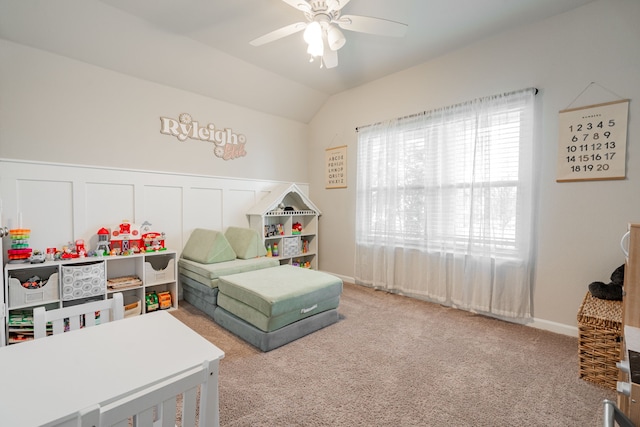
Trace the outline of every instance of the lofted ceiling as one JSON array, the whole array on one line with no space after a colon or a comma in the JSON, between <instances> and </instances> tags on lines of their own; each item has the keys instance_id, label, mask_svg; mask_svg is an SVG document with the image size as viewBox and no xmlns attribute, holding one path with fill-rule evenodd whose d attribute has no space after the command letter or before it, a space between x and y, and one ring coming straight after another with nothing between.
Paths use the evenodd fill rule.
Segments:
<instances>
[{"instance_id":1,"label":"lofted ceiling","mask_svg":"<svg viewBox=\"0 0 640 427\"><path fill-rule=\"evenodd\" d=\"M370 16L408 24L407 34L401 38L389 37L345 31L346 45L338 51L339 65L333 69L320 68L318 61L310 62L301 32L258 47L248 44L254 39L286 25L306 21L303 13L281 0L0 0L0 38L85 62L126 74L305 123L309 122L329 96L424 62L487 37L562 13L595 0L353 0L342 9L343 14Z\"/></svg>"}]
</instances>

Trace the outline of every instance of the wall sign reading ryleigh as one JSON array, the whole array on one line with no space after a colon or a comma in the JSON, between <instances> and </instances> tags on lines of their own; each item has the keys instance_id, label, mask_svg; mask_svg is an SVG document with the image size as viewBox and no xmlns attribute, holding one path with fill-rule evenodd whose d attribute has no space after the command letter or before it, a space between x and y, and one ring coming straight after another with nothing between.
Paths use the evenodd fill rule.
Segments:
<instances>
[{"instance_id":1,"label":"wall sign reading ryleigh","mask_svg":"<svg viewBox=\"0 0 640 427\"><path fill-rule=\"evenodd\" d=\"M193 120L190 114L186 113L182 113L177 120L165 117L160 117L161 123L161 127L160 131L162 134L174 136L180 141L184 142L187 138L204 141L212 142L214 145L214 153L217 157L228 160L246 156L245 146L246 140L245 135L233 133L231 128L217 129L212 122L204 126L200 126L199 122Z\"/></svg>"}]
</instances>

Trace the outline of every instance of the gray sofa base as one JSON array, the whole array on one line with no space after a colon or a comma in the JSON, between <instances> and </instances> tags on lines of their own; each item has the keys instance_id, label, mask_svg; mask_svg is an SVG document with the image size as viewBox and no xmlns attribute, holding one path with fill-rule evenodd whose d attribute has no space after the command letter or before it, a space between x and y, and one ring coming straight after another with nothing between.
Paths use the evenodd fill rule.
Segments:
<instances>
[{"instance_id":1,"label":"gray sofa base","mask_svg":"<svg viewBox=\"0 0 640 427\"><path fill-rule=\"evenodd\" d=\"M214 311L217 306L217 300L218 288L212 288L188 277L183 275L179 276L183 291L183 299L192 305L205 313L212 318L214 317Z\"/></svg>"},{"instance_id":2,"label":"gray sofa base","mask_svg":"<svg viewBox=\"0 0 640 427\"><path fill-rule=\"evenodd\" d=\"M339 318L337 309L328 310L298 321L271 332L265 332L248 323L218 306L214 312L213 318L216 323L264 352L267 352L319 330L325 327L337 322Z\"/></svg>"}]
</instances>

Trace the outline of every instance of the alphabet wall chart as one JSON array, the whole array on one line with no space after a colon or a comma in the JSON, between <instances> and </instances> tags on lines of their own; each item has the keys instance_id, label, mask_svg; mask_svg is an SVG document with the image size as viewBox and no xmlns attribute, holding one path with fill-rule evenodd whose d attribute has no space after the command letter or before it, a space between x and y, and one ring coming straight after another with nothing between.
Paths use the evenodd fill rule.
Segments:
<instances>
[{"instance_id":1,"label":"alphabet wall chart","mask_svg":"<svg viewBox=\"0 0 640 427\"><path fill-rule=\"evenodd\" d=\"M325 188L329 189L338 188L347 188L347 145L344 146L329 148L325 150L325 160L326 164L325 177Z\"/></svg>"}]
</instances>

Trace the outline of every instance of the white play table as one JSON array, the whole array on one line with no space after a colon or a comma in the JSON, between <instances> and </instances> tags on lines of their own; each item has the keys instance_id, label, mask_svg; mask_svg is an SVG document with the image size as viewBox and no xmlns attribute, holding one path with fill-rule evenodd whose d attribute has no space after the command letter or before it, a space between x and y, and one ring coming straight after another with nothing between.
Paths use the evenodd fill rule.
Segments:
<instances>
[{"instance_id":1,"label":"white play table","mask_svg":"<svg viewBox=\"0 0 640 427\"><path fill-rule=\"evenodd\" d=\"M76 331L0 348L0 426L38 426L60 419L95 404L104 404L135 390L139 390L200 365L206 360L213 361L214 371L210 378L207 412L207 427L219 425L218 375L220 359L224 358L224 352L165 311L159 311Z\"/></svg>"}]
</instances>

